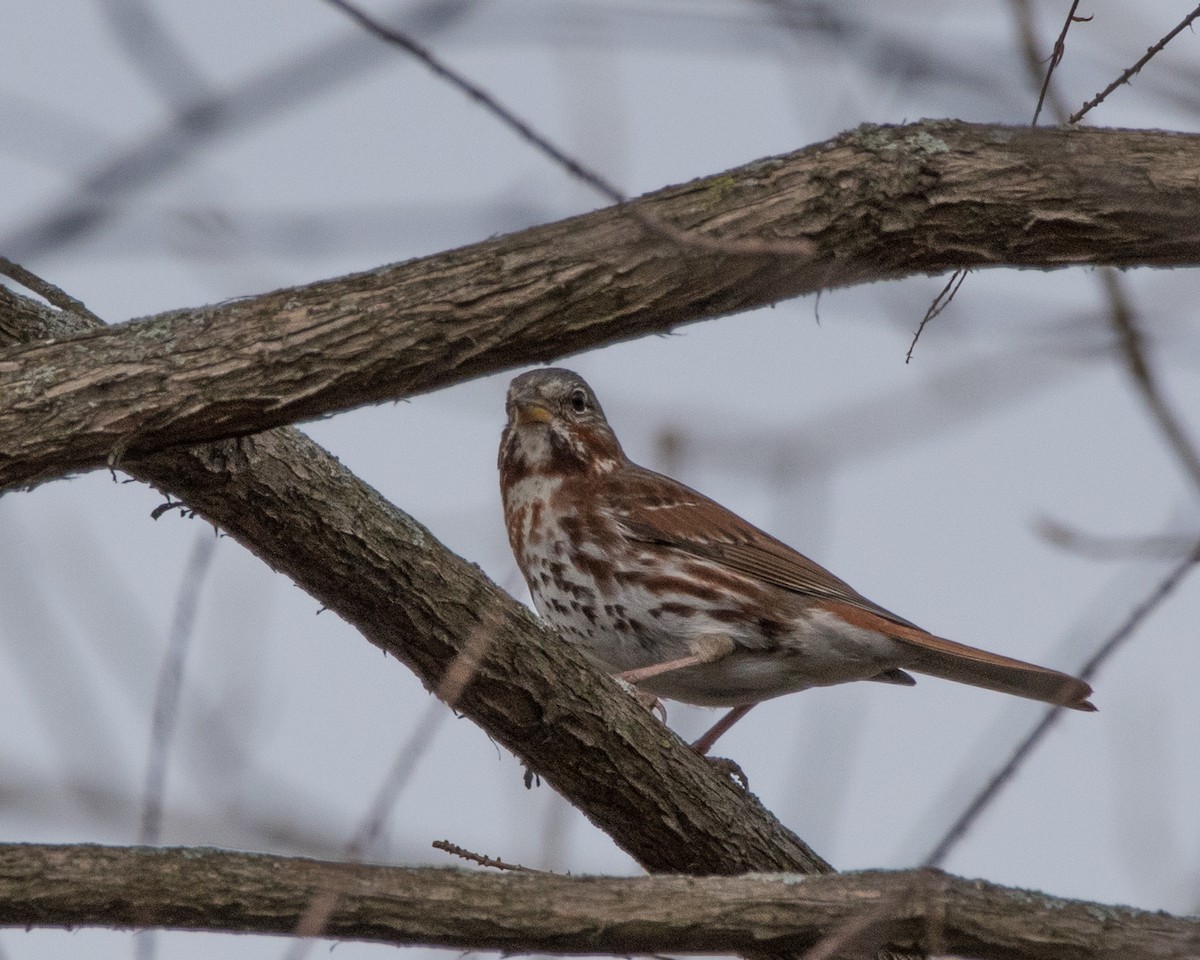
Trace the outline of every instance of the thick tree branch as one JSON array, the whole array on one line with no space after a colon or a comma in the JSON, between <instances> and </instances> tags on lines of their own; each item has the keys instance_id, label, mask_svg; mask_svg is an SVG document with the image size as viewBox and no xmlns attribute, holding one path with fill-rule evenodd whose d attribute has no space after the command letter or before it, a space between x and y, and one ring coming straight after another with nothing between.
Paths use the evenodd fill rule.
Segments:
<instances>
[{"instance_id":1,"label":"thick tree branch","mask_svg":"<svg viewBox=\"0 0 1200 960\"><path fill-rule=\"evenodd\" d=\"M579 653L547 629L475 568L444 548L428 531L388 502L300 432L290 428L188 450L173 450L126 463L123 469L184 501L359 630L368 640L407 664L430 690L436 687L451 662L473 636L491 640L456 707L517 755L649 870L727 875L752 870L829 871L830 867L750 796L692 752ZM87 330L88 322L62 313L59 321ZM26 337L41 329L31 322Z\"/></svg>"},{"instance_id":2,"label":"thick tree branch","mask_svg":"<svg viewBox=\"0 0 1200 960\"><path fill-rule=\"evenodd\" d=\"M710 877L584 878L525 872L496 874L444 869L413 869L343 864L211 850L28 845L0 846L0 926L126 926L290 935L314 891L333 886L345 892L325 931L328 938L520 953L630 954L647 953L781 953L807 950L873 905L895 900L882 934L892 948L1004 960L1186 958L1200 951L1200 920L1062 899L926 871L911 873L873 872L803 879L793 874Z\"/></svg>"},{"instance_id":3,"label":"thick tree branch","mask_svg":"<svg viewBox=\"0 0 1200 960\"><path fill-rule=\"evenodd\" d=\"M831 287L963 267L1009 265L1049 269L1078 263L1171 266L1200 264L1200 136L1149 131L1000 128L943 121L889 128L865 127L806 149L634 200L639 217L620 206L416 261L193 311L182 311L103 330L82 340L29 345L0 361L0 489L154 450L241 435L371 402L408 396L480 375ZM705 242L694 246L668 241L645 226L646 217L695 234ZM733 245L754 239L795 245L795 253L750 253ZM731 243L725 252L712 250L713 239Z\"/></svg>"}]
</instances>

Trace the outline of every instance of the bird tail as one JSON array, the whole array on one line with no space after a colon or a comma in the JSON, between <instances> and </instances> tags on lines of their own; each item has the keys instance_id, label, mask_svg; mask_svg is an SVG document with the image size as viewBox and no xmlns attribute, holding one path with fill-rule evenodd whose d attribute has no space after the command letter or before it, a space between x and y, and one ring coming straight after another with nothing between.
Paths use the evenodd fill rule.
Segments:
<instances>
[{"instance_id":1,"label":"bird tail","mask_svg":"<svg viewBox=\"0 0 1200 960\"><path fill-rule=\"evenodd\" d=\"M1061 672L985 651L928 634L920 637L899 637L914 649L915 657L904 665L917 672L1082 711L1095 712L1096 708L1089 700L1093 690L1086 682Z\"/></svg>"},{"instance_id":2,"label":"bird tail","mask_svg":"<svg viewBox=\"0 0 1200 960\"><path fill-rule=\"evenodd\" d=\"M846 603L825 603L825 607L849 623L888 636L902 644L906 652L899 666L916 672L1091 713L1097 709L1088 699L1093 689L1084 681L1061 672L979 649L930 634L908 622L881 615L887 612ZM904 682L893 677L890 682Z\"/></svg>"}]
</instances>

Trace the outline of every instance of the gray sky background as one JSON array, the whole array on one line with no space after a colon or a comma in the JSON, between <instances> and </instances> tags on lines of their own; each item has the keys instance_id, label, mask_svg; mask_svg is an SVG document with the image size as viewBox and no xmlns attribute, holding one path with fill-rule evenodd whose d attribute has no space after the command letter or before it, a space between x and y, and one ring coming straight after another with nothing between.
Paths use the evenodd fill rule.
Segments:
<instances>
[{"instance_id":1,"label":"gray sky background","mask_svg":"<svg viewBox=\"0 0 1200 960\"><path fill-rule=\"evenodd\" d=\"M941 635L1073 671L1177 562L1132 553L1103 561L1049 542L1038 528L1048 518L1101 537L1200 536L1198 497L1128 383L1094 272L974 273L904 364L913 329L946 279L922 278L837 291L564 360L592 382L630 456L700 488L823 563L874 600ZM111 323L417 257L604 204L450 87L320 2L7 2L0 78L0 251L76 295ZM466 0L371 5L632 195L801 147L867 121L893 123L929 116L1028 124L1035 101L1009 3L764 3L708 0ZM159 494L99 472L0 499L0 830L7 840L135 842L157 678L191 554L212 529L172 512L152 521ZM431 700L412 676L233 542L222 538L204 580L168 777L163 841L336 857ZM1200 910L1200 716L1193 687L1200 672L1200 579L1186 581L1096 678L1097 715L1068 715L948 860L950 871L1063 895L1182 912ZM869 684L806 692L758 707L722 741L768 807L841 870L918 863L981 783L1041 715L1040 706L923 677L914 690ZM510 372L402 403L355 411L304 427L311 436L516 596L528 599L503 535L494 460ZM581 873L634 873L639 868L546 787L525 790L520 766L473 725L443 710L435 740L396 807L377 861L456 866L429 845L438 838L534 867ZM1073 109L1104 86L1188 12L1189 4L1095 1L1072 31L1053 87ZM1134 270L1123 275L1170 399L1195 434L1200 391L1196 272ZM1090 117L1093 124L1195 131L1200 113L1200 41L1188 31ZM130 933L0 931L3 958L130 956ZM160 934L160 957L277 957L284 941ZM1034 24L1047 54L1069 3L1034 3ZM220 102L204 129L180 129L179 110L207 94ZM694 737L716 714L669 703L670 725ZM90 228L66 235L45 225L83 210ZM385 956L384 948L342 944L339 958Z\"/></svg>"}]
</instances>

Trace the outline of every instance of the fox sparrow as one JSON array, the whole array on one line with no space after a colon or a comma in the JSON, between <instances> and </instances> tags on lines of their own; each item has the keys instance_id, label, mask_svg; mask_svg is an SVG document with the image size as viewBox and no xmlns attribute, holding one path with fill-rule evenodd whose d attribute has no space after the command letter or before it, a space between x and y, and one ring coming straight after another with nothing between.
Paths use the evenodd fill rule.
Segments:
<instances>
[{"instance_id":1,"label":"fox sparrow","mask_svg":"<svg viewBox=\"0 0 1200 960\"><path fill-rule=\"evenodd\" d=\"M806 688L859 680L913 685L909 670L1084 711L1094 711L1087 683L1066 674L936 637L870 601L822 567L696 491L628 461L589 384L570 370L548 368L522 374L510 383L499 455L500 483L510 544L541 616L600 663L650 693L690 703L733 708L693 746L702 754L757 702Z\"/></svg>"}]
</instances>

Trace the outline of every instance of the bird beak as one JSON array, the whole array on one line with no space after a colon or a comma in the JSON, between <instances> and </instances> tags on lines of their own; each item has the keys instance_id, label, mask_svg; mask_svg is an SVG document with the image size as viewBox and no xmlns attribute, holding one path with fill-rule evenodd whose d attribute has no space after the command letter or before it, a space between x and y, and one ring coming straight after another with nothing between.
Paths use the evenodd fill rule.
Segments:
<instances>
[{"instance_id":1,"label":"bird beak","mask_svg":"<svg viewBox=\"0 0 1200 960\"><path fill-rule=\"evenodd\" d=\"M515 421L518 425L524 425L538 423L550 423L553 419L551 411L544 405L536 400L528 399L517 401Z\"/></svg>"}]
</instances>

